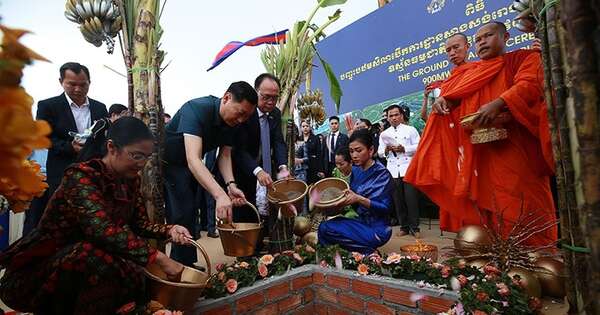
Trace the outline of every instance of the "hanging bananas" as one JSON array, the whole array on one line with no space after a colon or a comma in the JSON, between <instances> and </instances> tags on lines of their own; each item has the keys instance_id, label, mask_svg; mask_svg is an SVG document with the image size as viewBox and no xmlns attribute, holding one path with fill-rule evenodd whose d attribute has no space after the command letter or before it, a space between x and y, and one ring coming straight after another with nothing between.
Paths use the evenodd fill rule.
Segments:
<instances>
[{"instance_id":1,"label":"hanging bananas","mask_svg":"<svg viewBox=\"0 0 600 315\"><path fill-rule=\"evenodd\" d=\"M519 13L515 19L518 22L516 26L520 31L525 32L534 32L536 27L536 23L535 19L532 14L530 6L530 0L514 0L514 1L511 7L513 9Z\"/></svg>"},{"instance_id":2,"label":"hanging bananas","mask_svg":"<svg viewBox=\"0 0 600 315\"><path fill-rule=\"evenodd\" d=\"M321 125L325 121L326 115L321 91L318 89L315 91L310 91L305 94L301 95L297 102L298 108L299 113L302 120L308 119L315 125Z\"/></svg>"},{"instance_id":3,"label":"hanging bananas","mask_svg":"<svg viewBox=\"0 0 600 315\"><path fill-rule=\"evenodd\" d=\"M112 0L67 0L65 6L65 17L70 21L79 24L79 28L85 40L97 47L100 47L104 41L107 46L107 50L109 54L113 52L114 48L114 42L113 38L117 36L118 32L121 30L122 18L117 7Z\"/></svg>"}]
</instances>

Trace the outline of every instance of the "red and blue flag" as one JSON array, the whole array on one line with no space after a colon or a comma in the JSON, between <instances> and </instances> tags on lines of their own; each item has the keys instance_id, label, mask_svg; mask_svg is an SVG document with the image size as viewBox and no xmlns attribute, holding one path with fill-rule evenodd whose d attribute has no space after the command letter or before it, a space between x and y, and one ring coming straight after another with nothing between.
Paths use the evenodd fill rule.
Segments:
<instances>
[{"instance_id":1,"label":"red and blue flag","mask_svg":"<svg viewBox=\"0 0 600 315\"><path fill-rule=\"evenodd\" d=\"M254 38L245 42L233 41L230 42L223 47L216 56L210 68L207 69L208 72L217 66L239 49L244 46L257 46L263 44L277 44L282 41L285 42L286 38L286 34L288 30L287 29L282 31Z\"/></svg>"}]
</instances>

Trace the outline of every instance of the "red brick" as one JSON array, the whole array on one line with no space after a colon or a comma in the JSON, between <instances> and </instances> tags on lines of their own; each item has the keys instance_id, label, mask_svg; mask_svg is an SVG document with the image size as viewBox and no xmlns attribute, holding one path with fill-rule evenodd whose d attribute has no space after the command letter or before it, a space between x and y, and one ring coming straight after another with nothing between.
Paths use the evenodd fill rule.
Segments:
<instances>
[{"instance_id":1,"label":"red brick","mask_svg":"<svg viewBox=\"0 0 600 315\"><path fill-rule=\"evenodd\" d=\"M405 312L401 312L396 315L413 315L414 313Z\"/></svg>"},{"instance_id":2,"label":"red brick","mask_svg":"<svg viewBox=\"0 0 600 315\"><path fill-rule=\"evenodd\" d=\"M314 284L323 285L325 284L325 275L321 273L315 272L317 273L313 273L313 282Z\"/></svg>"},{"instance_id":3,"label":"red brick","mask_svg":"<svg viewBox=\"0 0 600 315\"><path fill-rule=\"evenodd\" d=\"M420 307L423 310L427 312L432 313L446 312L455 301L442 298L429 296L419 301Z\"/></svg>"},{"instance_id":4,"label":"red brick","mask_svg":"<svg viewBox=\"0 0 600 315\"><path fill-rule=\"evenodd\" d=\"M349 309L359 312L363 312L364 305L364 301L361 299L357 297L346 294L341 294L341 292L338 296L338 300L341 305Z\"/></svg>"},{"instance_id":5,"label":"red brick","mask_svg":"<svg viewBox=\"0 0 600 315\"><path fill-rule=\"evenodd\" d=\"M375 297L376 298L380 298L381 296L381 286L376 284L366 282L358 280L353 280L352 284L352 288L354 292L360 295L367 296Z\"/></svg>"},{"instance_id":6,"label":"red brick","mask_svg":"<svg viewBox=\"0 0 600 315\"><path fill-rule=\"evenodd\" d=\"M327 315L327 305L323 304L314 303L315 313L318 315Z\"/></svg>"},{"instance_id":7,"label":"red brick","mask_svg":"<svg viewBox=\"0 0 600 315\"><path fill-rule=\"evenodd\" d=\"M280 298L289 294L289 284L288 282L284 282L284 283L271 287L267 290L267 299L270 301Z\"/></svg>"},{"instance_id":8,"label":"red brick","mask_svg":"<svg viewBox=\"0 0 600 315\"><path fill-rule=\"evenodd\" d=\"M351 312L347 310L333 306L328 306L328 315L346 315L351 314Z\"/></svg>"},{"instance_id":9,"label":"red brick","mask_svg":"<svg viewBox=\"0 0 600 315\"><path fill-rule=\"evenodd\" d=\"M294 290L302 289L303 288L309 286L313 283L313 279L312 276L305 276L303 277L299 277L292 280L292 285L291 289Z\"/></svg>"},{"instance_id":10,"label":"red brick","mask_svg":"<svg viewBox=\"0 0 600 315\"><path fill-rule=\"evenodd\" d=\"M232 314L231 308L230 305L225 305L216 308L204 311L203 309L202 314L213 315L221 315L221 314L225 315Z\"/></svg>"},{"instance_id":11,"label":"red brick","mask_svg":"<svg viewBox=\"0 0 600 315\"><path fill-rule=\"evenodd\" d=\"M278 305L277 303L273 303L273 304L266 305L261 308L252 314L257 315L270 315L277 314L279 313L278 309Z\"/></svg>"},{"instance_id":12,"label":"red brick","mask_svg":"<svg viewBox=\"0 0 600 315\"><path fill-rule=\"evenodd\" d=\"M383 292L383 296L384 300L398 304L400 304L412 307L416 307L416 303L410 300L410 295L413 293L408 291L397 289L386 287L384 287Z\"/></svg>"},{"instance_id":13,"label":"red brick","mask_svg":"<svg viewBox=\"0 0 600 315\"><path fill-rule=\"evenodd\" d=\"M306 304L311 303L314 299L314 290L310 288L306 288L303 293L304 299L304 304Z\"/></svg>"},{"instance_id":14,"label":"red brick","mask_svg":"<svg viewBox=\"0 0 600 315\"><path fill-rule=\"evenodd\" d=\"M350 279L343 277L331 275L327 275L327 284L332 287L336 288L345 289L349 289L350 287Z\"/></svg>"},{"instance_id":15,"label":"red brick","mask_svg":"<svg viewBox=\"0 0 600 315\"><path fill-rule=\"evenodd\" d=\"M337 296L335 292L333 290L324 288L318 288L316 292L316 294L317 300L325 302L336 303L337 303Z\"/></svg>"},{"instance_id":16,"label":"red brick","mask_svg":"<svg viewBox=\"0 0 600 315\"><path fill-rule=\"evenodd\" d=\"M243 297L237 300L236 305L236 313L240 313L251 310L264 303L264 293L260 292Z\"/></svg>"},{"instance_id":17,"label":"red brick","mask_svg":"<svg viewBox=\"0 0 600 315\"><path fill-rule=\"evenodd\" d=\"M294 315L314 315L315 313L315 306L311 304L312 305L306 305L299 308L293 311L295 312L291 313Z\"/></svg>"},{"instance_id":18,"label":"red brick","mask_svg":"<svg viewBox=\"0 0 600 315\"><path fill-rule=\"evenodd\" d=\"M382 304L371 302L367 302L366 310L366 314L379 315L394 315L396 311L392 308Z\"/></svg>"},{"instance_id":19,"label":"red brick","mask_svg":"<svg viewBox=\"0 0 600 315\"><path fill-rule=\"evenodd\" d=\"M281 313L283 313L287 311L295 308L301 304L302 302L302 297L300 294L296 294L288 297L282 300L278 303L279 311Z\"/></svg>"}]
</instances>

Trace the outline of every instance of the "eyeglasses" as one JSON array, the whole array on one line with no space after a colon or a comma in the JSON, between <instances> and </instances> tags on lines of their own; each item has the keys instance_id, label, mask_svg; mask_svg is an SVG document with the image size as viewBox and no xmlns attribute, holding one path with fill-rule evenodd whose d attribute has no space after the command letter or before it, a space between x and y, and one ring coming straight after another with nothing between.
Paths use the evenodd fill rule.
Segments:
<instances>
[{"instance_id":1,"label":"eyeglasses","mask_svg":"<svg viewBox=\"0 0 600 315\"><path fill-rule=\"evenodd\" d=\"M135 152L135 153L127 151L128 154L131 159L137 162L145 162L151 158L153 154L147 155L137 152Z\"/></svg>"},{"instance_id":2,"label":"eyeglasses","mask_svg":"<svg viewBox=\"0 0 600 315\"><path fill-rule=\"evenodd\" d=\"M276 102L278 101L280 96L278 95L265 95L263 94L259 91L258 93L262 100L267 101L271 101Z\"/></svg>"}]
</instances>

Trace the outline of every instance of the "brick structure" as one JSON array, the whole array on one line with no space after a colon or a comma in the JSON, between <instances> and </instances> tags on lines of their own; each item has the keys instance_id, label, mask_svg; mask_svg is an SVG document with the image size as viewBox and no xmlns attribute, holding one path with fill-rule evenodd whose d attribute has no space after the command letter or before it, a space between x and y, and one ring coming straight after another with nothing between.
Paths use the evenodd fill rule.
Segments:
<instances>
[{"instance_id":1,"label":"brick structure","mask_svg":"<svg viewBox=\"0 0 600 315\"><path fill-rule=\"evenodd\" d=\"M435 314L446 311L458 298L457 293L450 291L419 287L415 282L376 276L361 276L353 271L339 270L324 268L314 265L309 265L294 269L284 275L256 282L254 286L241 289L234 294L218 299L202 299L196 306L195 313L228 315L233 314L305 314L309 315L322 314L380 314L384 315L409 314ZM410 300L413 293L426 296L418 301Z\"/></svg>"}]
</instances>

